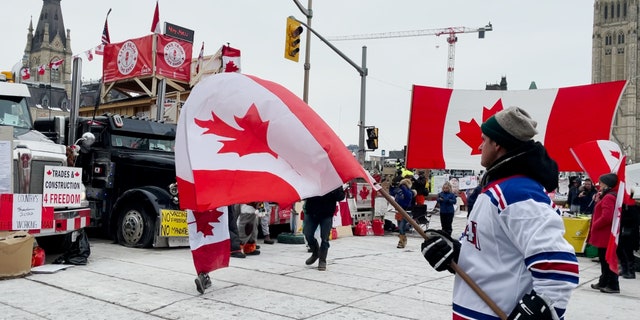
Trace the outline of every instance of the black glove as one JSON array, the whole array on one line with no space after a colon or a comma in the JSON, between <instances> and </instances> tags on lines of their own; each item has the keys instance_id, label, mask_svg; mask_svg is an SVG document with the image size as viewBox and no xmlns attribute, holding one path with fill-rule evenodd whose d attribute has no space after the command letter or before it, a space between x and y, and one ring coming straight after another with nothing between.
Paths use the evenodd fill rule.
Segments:
<instances>
[{"instance_id":1,"label":"black glove","mask_svg":"<svg viewBox=\"0 0 640 320\"><path fill-rule=\"evenodd\" d=\"M510 314L507 319L510 320L555 320L559 319L554 309L550 305L552 304L545 297L537 295L535 291L533 291L529 294L525 294Z\"/></svg>"},{"instance_id":2,"label":"black glove","mask_svg":"<svg viewBox=\"0 0 640 320\"><path fill-rule=\"evenodd\" d=\"M423 256L436 271L441 271L448 270L452 273L456 273L450 266L452 261L457 262L461 246L460 242L452 238L440 230L428 229L425 232L428 237L421 246Z\"/></svg>"}]
</instances>

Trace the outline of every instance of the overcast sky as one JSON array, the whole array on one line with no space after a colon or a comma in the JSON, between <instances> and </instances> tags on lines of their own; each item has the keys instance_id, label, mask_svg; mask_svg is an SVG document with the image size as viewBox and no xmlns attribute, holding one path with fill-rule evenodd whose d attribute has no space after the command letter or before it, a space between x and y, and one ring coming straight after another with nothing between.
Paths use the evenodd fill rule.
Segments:
<instances>
[{"instance_id":1,"label":"overcast sky","mask_svg":"<svg viewBox=\"0 0 640 320\"><path fill-rule=\"evenodd\" d=\"M542 89L587 84L591 82L591 43L594 0L542 0L534 1L488 0L479 1L465 0L317 0L312 2L313 12L312 27L324 37L452 27L479 28L491 22L494 29L479 40L477 33L459 34L456 46L454 89L484 90L486 84L499 82L502 76L506 76L509 90L527 90L532 80ZM303 92L304 45L299 64L283 58L286 17L292 15L301 20L307 21L292 0L184 0L178 1L160 0L160 19L195 31L193 58L197 57L201 44L205 42L205 55L212 55L226 42L242 51L241 72L280 83L302 98ZM380 150L400 150L406 145L412 84L445 87L448 47L445 36L427 36L334 42L335 46L358 65L362 65L362 47L367 45L366 125L379 127L379 150L369 154L380 155ZM358 144L358 124L360 113L360 76L356 69L316 38L312 36L309 104L334 130L346 144ZM61 0L65 29L71 29L71 49L75 55L94 47L99 43L106 13L112 7L109 22L111 43L120 42L149 34L156 0L115 0L105 1ZM13 1L0 12L4 27L2 36L3 48L0 52L0 69L8 70L23 57L29 23L33 16L35 29L43 0ZM102 59L99 55L92 62L83 61L83 80L101 78ZM309 0L300 0L305 8Z\"/></svg>"}]
</instances>

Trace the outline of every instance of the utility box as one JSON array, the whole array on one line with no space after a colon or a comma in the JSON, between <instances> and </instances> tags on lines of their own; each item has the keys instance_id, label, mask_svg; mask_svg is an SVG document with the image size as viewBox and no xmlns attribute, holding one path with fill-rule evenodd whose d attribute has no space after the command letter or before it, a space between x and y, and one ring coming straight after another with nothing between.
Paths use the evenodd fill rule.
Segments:
<instances>
[{"instance_id":1,"label":"utility box","mask_svg":"<svg viewBox=\"0 0 640 320\"><path fill-rule=\"evenodd\" d=\"M20 277L30 273L34 241L34 237L26 231L20 231L4 232L0 232L0 279Z\"/></svg>"}]
</instances>

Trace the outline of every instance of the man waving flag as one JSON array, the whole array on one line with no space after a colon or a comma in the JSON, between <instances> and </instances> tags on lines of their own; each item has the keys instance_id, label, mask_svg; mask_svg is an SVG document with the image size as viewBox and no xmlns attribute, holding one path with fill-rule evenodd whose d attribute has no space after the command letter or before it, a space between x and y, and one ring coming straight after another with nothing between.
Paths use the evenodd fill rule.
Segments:
<instances>
[{"instance_id":1,"label":"man waving flag","mask_svg":"<svg viewBox=\"0 0 640 320\"><path fill-rule=\"evenodd\" d=\"M286 205L309 197L323 195L355 177L364 177L374 187L375 181L362 167L334 132L306 103L285 88L275 83L256 77L233 72L212 75L199 82L193 89L182 110L176 133L176 170L180 203L181 208L192 210L194 215L194 224L214 234L225 234L226 222L226 212L223 206L254 201L268 201ZM207 272L228 265L228 250L226 260L214 255L196 255L195 250L209 250L201 248L230 247L224 240L206 242L200 238L212 237L204 232L193 234L190 229L190 242L195 265L199 275L196 284L201 283L198 289L205 288L208 280ZM211 263L211 259L217 259L220 263ZM203 216L206 222L198 222Z\"/></svg>"}]
</instances>

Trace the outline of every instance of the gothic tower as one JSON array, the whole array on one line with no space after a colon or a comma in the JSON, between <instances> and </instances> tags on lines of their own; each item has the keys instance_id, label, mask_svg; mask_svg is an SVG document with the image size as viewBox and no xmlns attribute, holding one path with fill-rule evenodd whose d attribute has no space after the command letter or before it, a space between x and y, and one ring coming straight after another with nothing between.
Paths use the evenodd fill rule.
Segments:
<instances>
[{"instance_id":1,"label":"gothic tower","mask_svg":"<svg viewBox=\"0 0 640 320\"><path fill-rule=\"evenodd\" d=\"M70 35L70 30L65 30L61 8L60 0L43 0L43 5L37 22L37 26L34 33L33 21L30 21L27 37L27 42L24 52L23 64L29 68L34 82L39 83L44 87L49 86L49 90L42 90L42 97L34 97L41 105L66 109L71 92L71 77L72 55ZM61 65L52 68L51 63L63 60ZM44 74L38 72L41 66L45 67Z\"/></svg>"},{"instance_id":2,"label":"gothic tower","mask_svg":"<svg viewBox=\"0 0 640 320\"><path fill-rule=\"evenodd\" d=\"M638 68L639 46L640 39L638 34L639 16L639 0L596 0L594 6L594 19L592 41L592 82L596 83L627 79L627 86L623 94L614 120L611 139L620 144L630 161L635 163L640 161L640 133L640 96L638 96L640 86L638 79L640 72Z\"/></svg>"}]
</instances>

